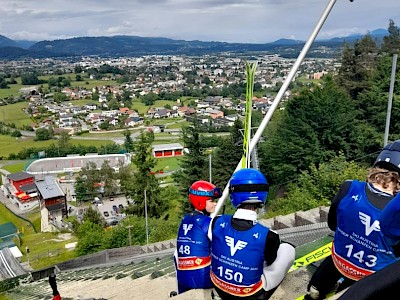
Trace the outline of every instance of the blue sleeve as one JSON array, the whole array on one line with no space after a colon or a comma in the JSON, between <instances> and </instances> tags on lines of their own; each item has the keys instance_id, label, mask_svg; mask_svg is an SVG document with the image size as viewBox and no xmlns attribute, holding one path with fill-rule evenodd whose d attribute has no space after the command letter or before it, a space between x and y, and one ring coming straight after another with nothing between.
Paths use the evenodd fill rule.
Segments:
<instances>
[{"instance_id":1,"label":"blue sleeve","mask_svg":"<svg viewBox=\"0 0 400 300\"><path fill-rule=\"evenodd\" d=\"M393 239L397 239L400 238L400 193L398 193L385 207L382 211L379 219L380 223L381 232L385 235Z\"/></svg>"}]
</instances>

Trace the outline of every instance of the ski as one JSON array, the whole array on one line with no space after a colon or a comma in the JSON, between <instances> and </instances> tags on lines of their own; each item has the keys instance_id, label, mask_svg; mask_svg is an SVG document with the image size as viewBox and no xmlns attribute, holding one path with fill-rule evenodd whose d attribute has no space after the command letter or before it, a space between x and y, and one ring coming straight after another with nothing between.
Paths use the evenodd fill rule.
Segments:
<instances>
[{"instance_id":1,"label":"ski","mask_svg":"<svg viewBox=\"0 0 400 300\"><path fill-rule=\"evenodd\" d=\"M327 257L327 256L331 255L332 242L330 242L313 251L295 260L292 266L289 270L288 273L293 271L301 267L303 267L320 260Z\"/></svg>"},{"instance_id":2,"label":"ski","mask_svg":"<svg viewBox=\"0 0 400 300\"><path fill-rule=\"evenodd\" d=\"M332 242L330 242L309 253L295 260L292 266L289 270L288 273L289 273L299 268L309 265L322 259L327 257L327 256L331 255ZM295 299L298 300L303 300L305 296L306 295L302 295ZM326 296L329 297L335 293L331 293Z\"/></svg>"},{"instance_id":3,"label":"ski","mask_svg":"<svg viewBox=\"0 0 400 300\"><path fill-rule=\"evenodd\" d=\"M250 161L251 153L249 153L251 134L251 120L252 102L254 86L255 70L256 72L257 62L253 63L245 62L246 72L246 90L245 115L244 130L243 149L242 164L241 168L250 168Z\"/></svg>"}]
</instances>

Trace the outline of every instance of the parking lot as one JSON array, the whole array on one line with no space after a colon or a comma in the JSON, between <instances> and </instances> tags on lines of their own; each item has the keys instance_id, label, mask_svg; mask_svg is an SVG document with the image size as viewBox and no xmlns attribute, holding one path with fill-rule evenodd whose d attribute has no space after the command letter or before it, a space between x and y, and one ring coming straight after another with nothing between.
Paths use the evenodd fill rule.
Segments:
<instances>
[{"instance_id":1,"label":"parking lot","mask_svg":"<svg viewBox=\"0 0 400 300\"><path fill-rule=\"evenodd\" d=\"M118 197L114 197L112 198L106 197L102 199L95 199L93 205L100 213L107 223L109 225L115 225L121 220L127 216L123 213L123 209L127 207L128 203L125 196L120 196Z\"/></svg>"}]
</instances>

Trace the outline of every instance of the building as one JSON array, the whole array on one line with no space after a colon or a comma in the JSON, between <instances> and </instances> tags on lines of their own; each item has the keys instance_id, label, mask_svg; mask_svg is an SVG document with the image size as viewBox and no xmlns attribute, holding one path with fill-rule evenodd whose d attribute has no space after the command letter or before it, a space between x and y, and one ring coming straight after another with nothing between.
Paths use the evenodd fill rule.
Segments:
<instances>
[{"instance_id":1,"label":"building","mask_svg":"<svg viewBox=\"0 0 400 300\"><path fill-rule=\"evenodd\" d=\"M67 203L66 196L61 187L55 178L50 176L45 176L43 180L37 180L35 183L37 188L40 206L41 218L41 232L50 232L57 231L61 228L65 226L62 218L67 217Z\"/></svg>"},{"instance_id":2,"label":"building","mask_svg":"<svg viewBox=\"0 0 400 300\"><path fill-rule=\"evenodd\" d=\"M4 195L10 199L10 201L17 205L21 211L27 211L37 206L38 206L38 196L35 184L35 176L26 172L20 172L9 174L3 177L3 191Z\"/></svg>"},{"instance_id":3,"label":"building","mask_svg":"<svg viewBox=\"0 0 400 300\"><path fill-rule=\"evenodd\" d=\"M182 156L183 154L183 147L181 144L177 143L173 143L171 144L167 144L153 145L152 148L152 152L153 156L157 158L166 157L171 157Z\"/></svg>"}]
</instances>

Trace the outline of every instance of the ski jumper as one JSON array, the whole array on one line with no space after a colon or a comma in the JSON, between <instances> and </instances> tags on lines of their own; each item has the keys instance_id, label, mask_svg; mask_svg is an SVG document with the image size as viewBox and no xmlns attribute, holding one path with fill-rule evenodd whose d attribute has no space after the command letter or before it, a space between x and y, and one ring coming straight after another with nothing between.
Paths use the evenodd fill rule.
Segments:
<instances>
[{"instance_id":1,"label":"ski jumper","mask_svg":"<svg viewBox=\"0 0 400 300\"><path fill-rule=\"evenodd\" d=\"M379 219L381 211L370 203L366 195L366 182L352 181L347 194L340 202L337 211L337 226L332 247L332 258L335 265L339 272L346 277L356 281L377 271L394 262L396 258L392 250L380 228Z\"/></svg>"},{"instance_id":2,"label":"ski jumper","mask_svg":"<svg viewBox=\"0 0 400 300\"><path fill-rule=\"evenodd\" d=\"M201 212L195 211L184 216L178 231L177 245L174 259L176 270L178 285L178 293L182 293L191 289L205 289L213 287L210 277L210 267L211 263L210 250L211 243L207 236L208 229L211 219L209 216L205 216Z\"/></svg>"},{"instance_id":3,"label":"ski jumper","mask_svg":"<svg viewBox=\"0 0 400 300\"><path fill-rule=\"evenodd\" d=\"M251 229L244 231L238 231L232 228L231 223L232 216L227 215L223 215L216 220L213 231L212 248L212 263L211 278L216 287L229 294L240 297L253 295L263 288L263 283L262 279L264 259L264 250L266 239L269 229L257 223Z\"/></svg>"}]
</instances>

